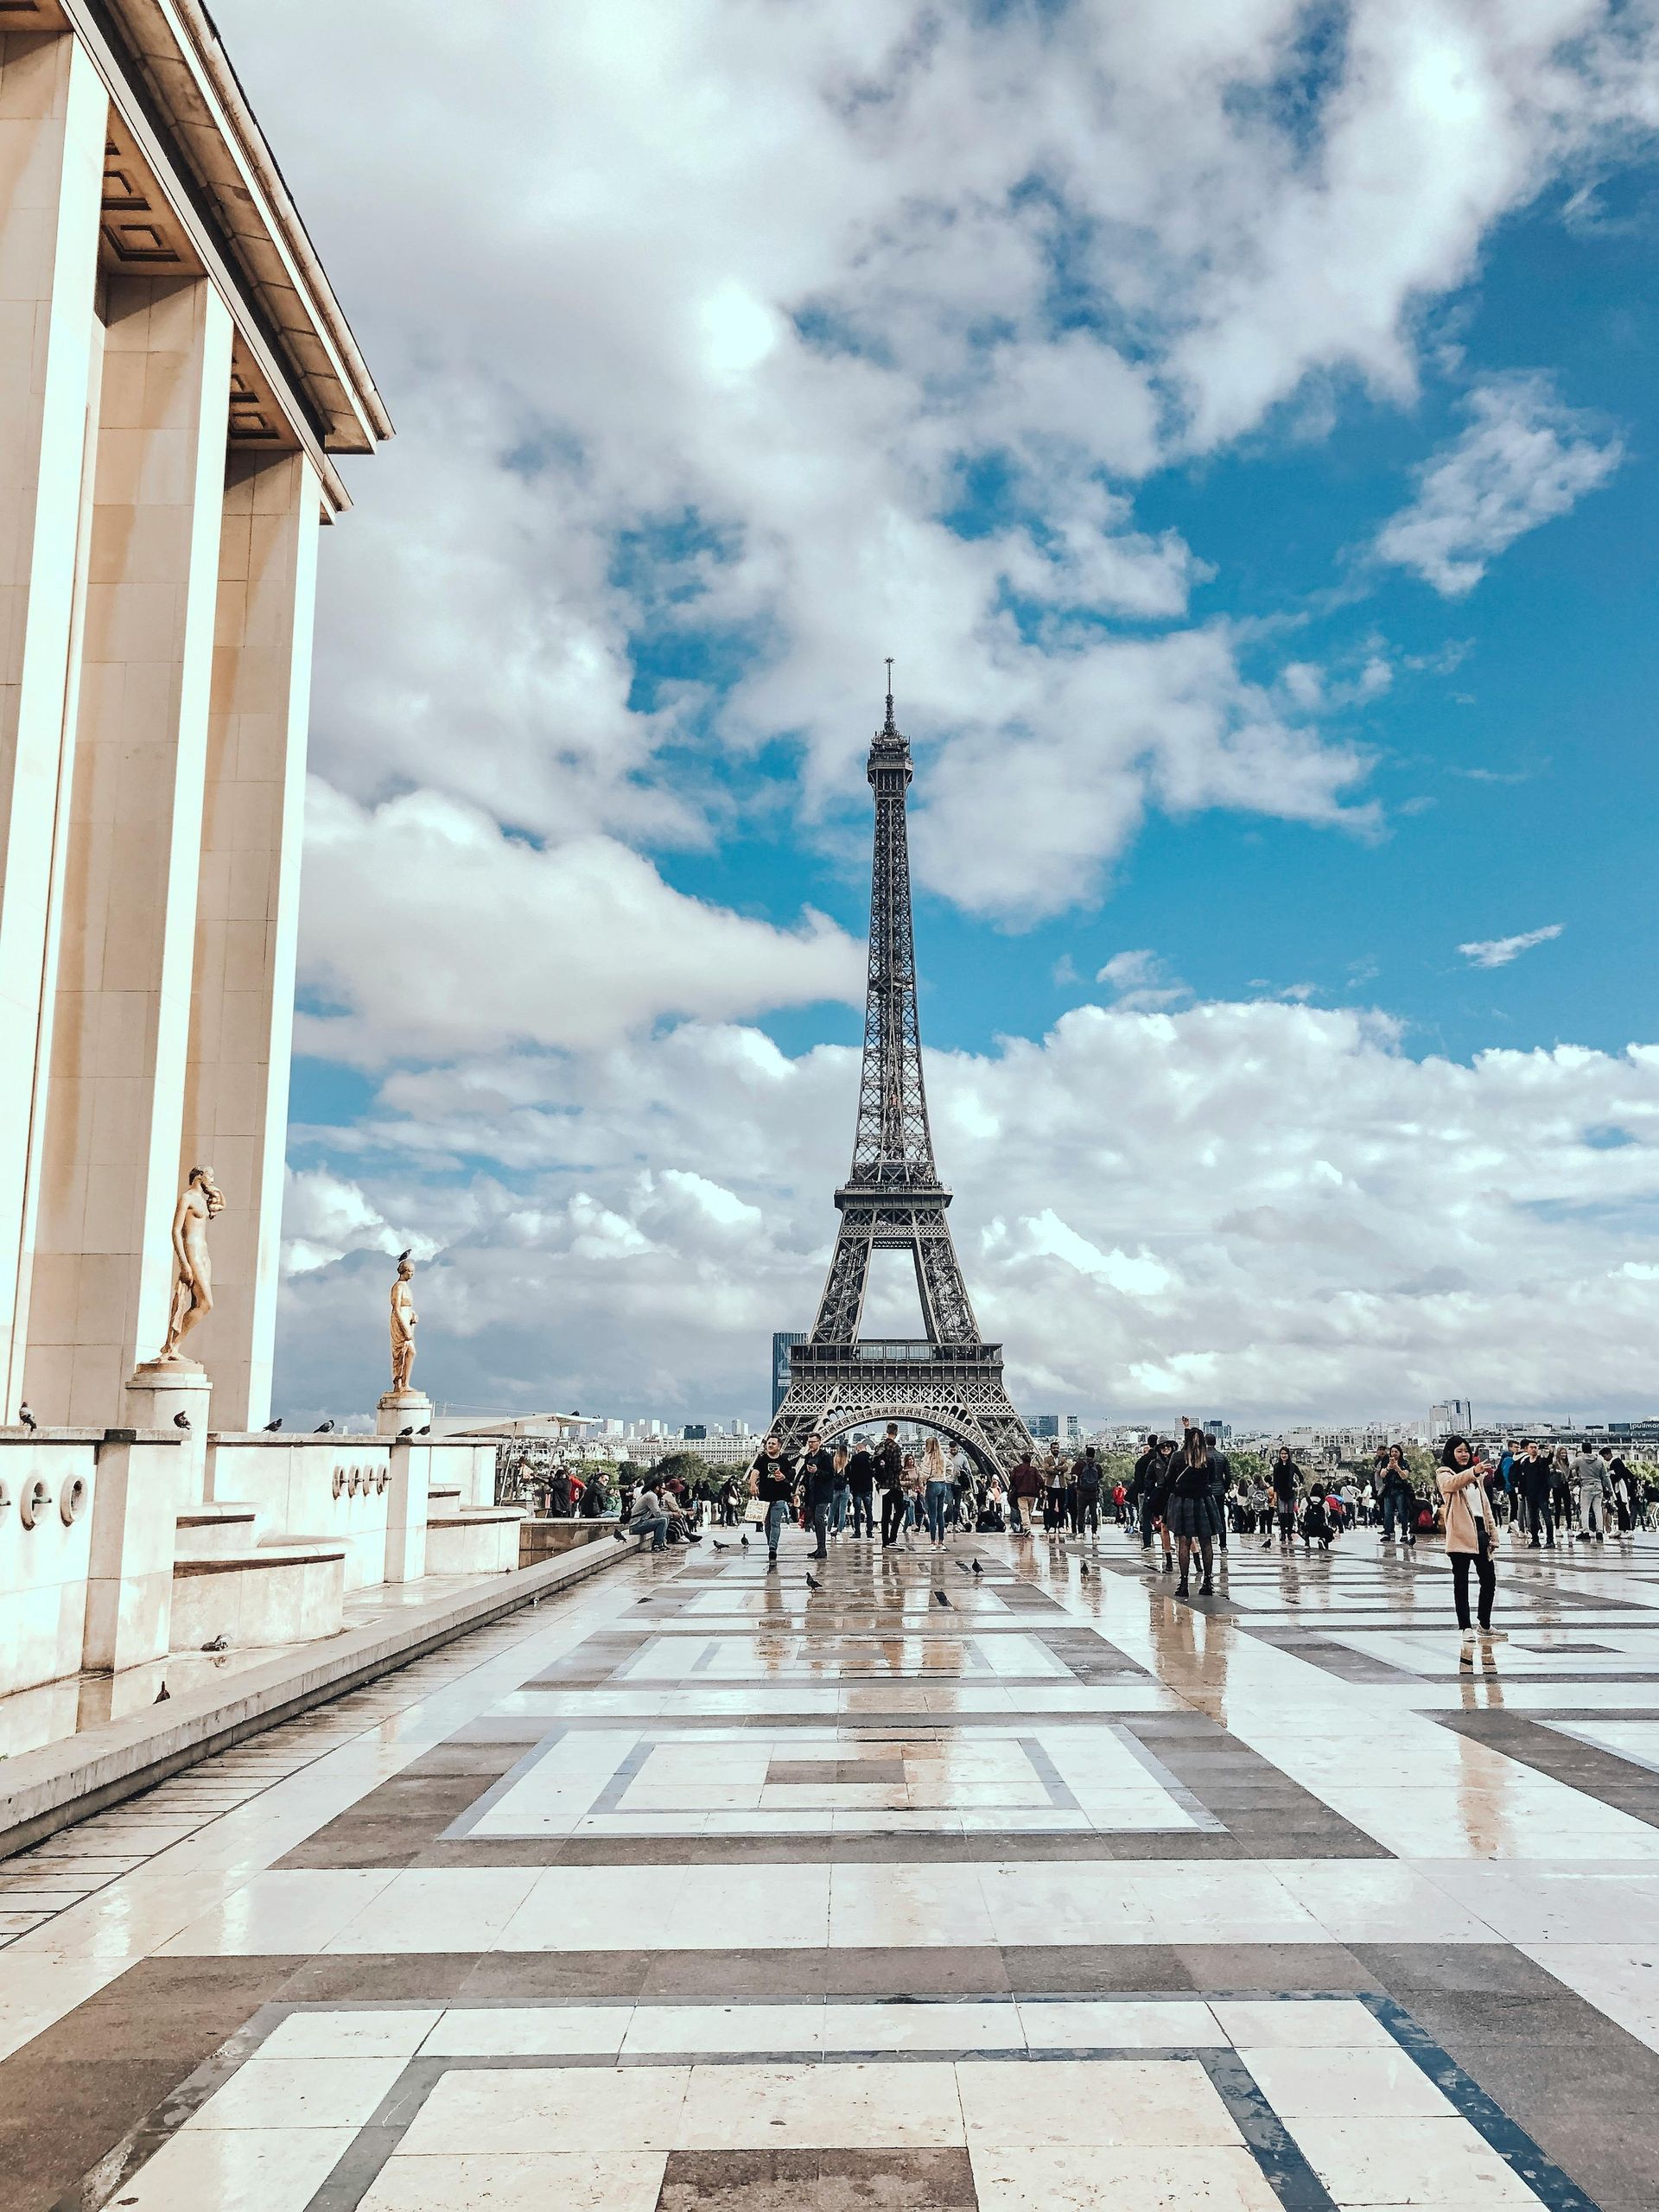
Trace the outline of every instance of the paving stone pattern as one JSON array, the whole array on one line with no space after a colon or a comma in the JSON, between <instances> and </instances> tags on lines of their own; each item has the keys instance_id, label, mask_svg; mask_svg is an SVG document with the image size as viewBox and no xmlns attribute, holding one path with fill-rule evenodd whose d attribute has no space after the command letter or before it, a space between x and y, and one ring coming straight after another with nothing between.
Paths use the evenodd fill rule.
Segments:
<instances>
[{"instance_id":1,"label":"paving stone pattern","mask_svg":"<svg viewBox=\"0 0 1659 2212\"><path fill-rule=\"evenodd\" d=\"M1550 1555L1503 1548L1497 1643L1466 1650L1452 1626L1444 1557L1356 1532L1324 1555L1233 1540L1216 1599L1183 1602L1132 1535L1108 1530L1096 1543L957 1537L944 1553L840 1542L808 1592L799 1537L769 1575L759 1545L645 1559L239 1747L0 1866L0 2212L1361 2212L1545 2206L1555 2212L1652 2212L1659 2091L1659 1548L1645 1540Z\"/></svg>"}]
</instances>

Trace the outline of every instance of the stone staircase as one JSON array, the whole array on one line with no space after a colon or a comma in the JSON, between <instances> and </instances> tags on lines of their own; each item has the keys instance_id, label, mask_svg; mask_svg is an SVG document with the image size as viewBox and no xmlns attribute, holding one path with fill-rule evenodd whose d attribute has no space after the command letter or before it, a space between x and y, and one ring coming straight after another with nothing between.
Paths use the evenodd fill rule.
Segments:
<instances>
[{"instance_id":1,"label":"stone staircase","mask_svg":"<svg viewBox=\"0 0 1659 2212\"><path fill-rule=\"evenodd\" d=\"M525 1509L518 1505L462 1507L460 1487L433 1486L428 1492L426 1571L429 1575L461 1575L504 1572L518 1568L520 1530L526 1517Z\"/></svg>"},{"instance_id":2,"label":"stone staircase","mask_svg":"<svg viewBox=\"0 0 1659 2212\"><path fill-rule=\"evenodd\" d=\"M198 1650L221 1636L232 1649L277 1645L334 1636L343 1628L346 1548L321 1540L262 1537L259 1510L250 1504L213 1500L178 1514L173 1583L171 1648L177 1651Z\"/></svg>"}]
</instances>

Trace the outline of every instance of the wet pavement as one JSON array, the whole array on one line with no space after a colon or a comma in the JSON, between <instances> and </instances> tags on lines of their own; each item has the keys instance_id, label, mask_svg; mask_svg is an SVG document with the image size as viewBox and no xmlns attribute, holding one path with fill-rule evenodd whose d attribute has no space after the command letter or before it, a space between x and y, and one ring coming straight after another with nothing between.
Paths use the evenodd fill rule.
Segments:
<instances>
[{"instance_id":1,"label":"wet pavement","mask_svg":"<svg viewBox=\"0 0 1659 2212\"><path fill-rule=\"evenodd\" d=\"M956 1537L944 1553L839 1543L809 1590L805 1541L791 1535L776 1573L731 1533L620 1570L258 1738L0 1866L0 2209L140 2212L430 2212L438 2206L599 2212L790 2208L1200 2208L1206 2212L1518 2206L1649 2212L1659 2082L1659 1543L1503 1550L1497 1623L1507 1640L1462 1645L1442 1554L1353 1533L1325 1555L1234 1538L1213 1599L1183 1603L1130 1536L1109 1530L1096 1544Z\"/></svg>"}]
</instances>

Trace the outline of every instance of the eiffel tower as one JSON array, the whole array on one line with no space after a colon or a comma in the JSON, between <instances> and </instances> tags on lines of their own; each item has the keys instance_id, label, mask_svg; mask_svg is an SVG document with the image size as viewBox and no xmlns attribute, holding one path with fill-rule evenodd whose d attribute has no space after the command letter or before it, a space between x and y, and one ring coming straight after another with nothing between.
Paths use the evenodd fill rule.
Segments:
<instances>
[{"instance_id":1,"label":"eiffel tower","mask_svg":"<svg viewBox=\"0 0 1659 2212\"><path fill-rule=\"evenodd\" d=\"M1001 1345L982 1341L945 1219L951 1192L941 1184L935 1161L925 1097L918 1026L906 833L906 795L913 774L908 741L895 726L890 659L885 726L873 739L867 770L875 808L867 1005L852 1172L834 1196L841 1224L811 1337L791 1351L790 1389L772 1425L787 1452L798 1451L811 1431L830 1435L893 1420L927 1424L963 1444L983 1465L1008 1469L1032 1444L1005 1390ZM913 1262L926 1336L922 1338L864 1340L859 1333L872 1251L907 1249Z\"/></svg>"}]
</instances>

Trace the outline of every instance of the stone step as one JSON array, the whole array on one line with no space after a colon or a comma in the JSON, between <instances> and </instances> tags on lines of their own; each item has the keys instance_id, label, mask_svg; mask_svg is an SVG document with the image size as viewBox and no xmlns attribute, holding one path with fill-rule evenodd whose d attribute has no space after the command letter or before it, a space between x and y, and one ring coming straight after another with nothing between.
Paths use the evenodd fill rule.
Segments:
<instances>
[{"instance_id":1,"label":"stone step","mask_svg":"<svg viewBox=\"0 0 1659 2212\"><path fill-rule=\"evenodd\" d=\"M343 1626L346 1548L326 1541L279 1540L257 1544L235 1554L177 1559L173 1572L172 1649L197 1651L221 1636L235 1649L285 1644L337 1635Z\"/></svg>"},{"instance_id":2,"label":"stone step","mask_svg":"<svg viewBox=\"0 0 1659 2212\"><path fill-rule=\"evenodd\" d=\"M213 1501L195 1505L177 1516L177 1557L196 1559L232 1556L252 1549L258 1540L259 1510L252 1504Z\"/></svg>"}]
</instances>

